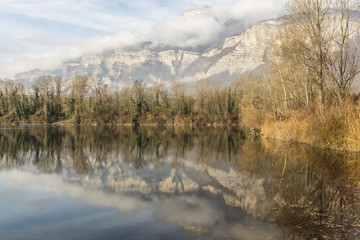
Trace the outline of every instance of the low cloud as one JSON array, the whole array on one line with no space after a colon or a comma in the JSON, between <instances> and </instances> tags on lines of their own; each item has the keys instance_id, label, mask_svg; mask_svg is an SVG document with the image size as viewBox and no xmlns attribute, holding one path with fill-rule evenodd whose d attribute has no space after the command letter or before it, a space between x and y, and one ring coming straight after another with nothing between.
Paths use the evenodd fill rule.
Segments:
<instances>
[{"instance_id":1,"label":"low cloud","mask_svg":"<svg viewBox=\"0 0 360 240\"><path fill-rule=\"evenodd\" d=\"M81 44L81 47L78 48L82 50L82 51L86 51L90 53L96 53L111 49L122 48L128 46L135 45L145 40L144 36L133 32L128 31L124 31L114 35L112 35L96 37L90 39Z\"/></svg>"},{"instance_id":2,"label":"low cloud","mask_svg":"<svg viewBox=\"0 0 360 240\"><path fill-rule=\"evenodd\" d=\"M216 4L212 6L211 15L217 18L222 19L230 18L243 20L250 24L253 24L259 21L263 20L277 17L281 12L282 7L281 0L238 0L231 3L221 4Z\"/></svg>"},{"instance_id":3,"label":"low cloud","mask_svg":"<svg viewBox=\"0 0 360 240\"><path fill-rule=\"evenodd\" d=\"M53 70L61 66L64 61L81 57L84 53L100 53L107 50L121 48L139 43L144 41L144 37L139 34L127 31L123 31L115 35L99 36L88 39L78 43L75 46L63 49L57 49L43 53L27 54L17 55L3 60L0 66L0 71L3 76L12 76L18 73L29 71L36 69L40 69L43 71L48 71Z\"/></svg>"},{"instance_id":4,"label":"low cloud","mask_svg":"<svg viewBox=\"0 0 360 240\"><path fill-rule=\"evenodd\" d=\"M177 46L190 46L202 43L207 43L212 42L218 39L219 35L225 27L222 25L213 18L209 17L192 17L192 18L172 20L156 25L154 29L154 39L159 42Z\"/></svg>"},{"instance_id":5,"label":"low cloud","mask_svg":"<svg viewBox=\"0 0 360 240\"><path fill-rule=\"evenodd\" d=\"M278 17L281 11L281 7L280 0L269 0L265 1L261 0L238 0L224 3L219 3L216 1L211 1L212 5L202 4L196 5L187 10L184 15L174 20L165 21L156 25L153 30L154 40L176 46L190 46L198 44L204 44L216 41L224 35L224 31L229 31L224 24L229 21L237 20L242 22L244 26L249 26L259 21L272 18ZM202 1L202 3L206 3L208 1Z\"/></svg>"}]
</instances>

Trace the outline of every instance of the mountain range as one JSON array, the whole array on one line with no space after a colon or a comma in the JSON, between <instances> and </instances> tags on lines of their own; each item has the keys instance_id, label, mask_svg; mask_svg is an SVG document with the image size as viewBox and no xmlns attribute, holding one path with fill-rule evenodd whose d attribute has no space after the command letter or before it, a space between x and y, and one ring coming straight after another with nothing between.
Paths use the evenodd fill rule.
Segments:
<instances>
[{"instance_id":1,"label":"mountain range","mask_svg":"<svg viewBox=\"0 0 360 240\"><path fill-rule=\"evenodd\" d=\"M62 77L66 81L70 80L77 75L85 75L99 79L104 84L120 86L130 85L137 79L150 83L155 81L166 82L173 80L181 80L188 83L205 78L216 79L226 84L240 75L254 71L265 63L272 38L281 23L281 19L267 20L248 27L246 22L233 19L217 19L223 27L222 35L217 40L210 43L184 47L152 42L143 42L134 46L119 49L115 49L100 53L87 53L78 59L74 59L63 62L61 67L52 71L35 70L18 74L14 78L30 87L39 76L46 75L54 75ZM206 6L187 10L180 19L206 14Z\"/></svg>"}]
</instances>

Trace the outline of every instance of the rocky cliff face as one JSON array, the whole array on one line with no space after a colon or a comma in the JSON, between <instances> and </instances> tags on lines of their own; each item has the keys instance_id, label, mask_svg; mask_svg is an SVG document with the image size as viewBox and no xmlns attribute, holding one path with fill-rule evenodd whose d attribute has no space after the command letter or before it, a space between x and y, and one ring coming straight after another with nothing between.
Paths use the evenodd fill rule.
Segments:
<instances>
[{"instance_id":1,"label":"rocky cliff face","mask_svg":"<svg viewBox=\"0 0 360 240\"><path fill-rule=\"evenodd\" d=\"M281 22L280 20L270 20L255 24L255 25L239 33L226 38L217 43L184 48L158 44L147 42L135 47L114 50L100 54L86 54L80 59L64 62L61 68L53 72L35 71L16 75L16 80L25 80L30 86L39 76L49 74L58 75L65 79L72 79L75 75L82 74L99 77L104 84L125 85L132 84L136 79L140 79L146 82L160 81L165 82L177 79L181 79L185 81L190 82L205 78L213 78L221 80L225 84L240 75L254 70L264 64L269 46L272 41L272 37ZM229 26L226 31L231 32L236 28L242 30L239 23L235 23L229 20L224 23Z\"/></svg>"}]
</instances>

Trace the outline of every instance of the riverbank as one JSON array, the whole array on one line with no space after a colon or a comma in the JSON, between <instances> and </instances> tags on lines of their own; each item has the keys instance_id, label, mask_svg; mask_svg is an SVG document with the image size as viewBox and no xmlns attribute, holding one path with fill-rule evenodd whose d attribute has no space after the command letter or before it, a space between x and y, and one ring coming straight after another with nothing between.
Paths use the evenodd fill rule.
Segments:
<instances>
[{"instance_id":1,"label":"riverbank","mask_svg":"<svg viewBox=\"0 0 360 240\"><path fill-rule=\"evenodd\" d=\"M343 151L360 151L360 107L358 104L348 103L344 103L340 105L333 105L321 110L317 109L306 108L296 111L289 111L285 113L278 119L272 118L268 118L264 120L261 129L262 137L275 139L283 141L290 141L309 144L309 145L320 148L326 148Z\"/></svg>"},{"instance_id":2,"label":"riverbank","mask_svg":"<svg viewBox=\"0 0 360 240\"><path fill-rule=\"evenodd\" d=\"M82 126L142 126L173 126L196 127L205 127L203 126L212 127L240 127L239 121L215 121L210 118L200 118L196 115L192 117L178 117L166 119L157 117L148 118L144 117L139 118L135 120L130 120L115 119L109 122L94 121L84 120L79 123L74 123L73 119L62 120L54 122L48 123L45 121L35 121L37 120L28 121L8 122L0 120L0 126L73 126L77 125Z\"/></svg>"},{"instance_id":3,"label":"riverbank","mask_svg":"<svg viewBox=\"0 0 360 240\"><path fill-rule=\"evenodd\" d=\"M243 111L241 116L235 121L226 123L214 120L210 118L199 118L199 116L182 118L178 117L169 119L162 119L155 117L150 118L146 117L137 119L131 122L125 121L114 121L110 123L105 123L86 121L80 124L74 124L73 119L64 120L51 123L51 124L31 122L20 122L9 124L2 124L2 126L72 126L76 125L91 126L128 126L133 127L138 126L147 127L183 127L187 128L206 127L214 128L223 127L235 127L242 130L244 138L248 138L261 137L267 139L274 139L282 141L304 143L317 148L331 149L341 151L347 151L360 152L360 105L350 102L341 104L329 106L320 110L317 107L283 112L276 117L274 115L261 110L247 109Z\"/></svg>"}]
</instances>

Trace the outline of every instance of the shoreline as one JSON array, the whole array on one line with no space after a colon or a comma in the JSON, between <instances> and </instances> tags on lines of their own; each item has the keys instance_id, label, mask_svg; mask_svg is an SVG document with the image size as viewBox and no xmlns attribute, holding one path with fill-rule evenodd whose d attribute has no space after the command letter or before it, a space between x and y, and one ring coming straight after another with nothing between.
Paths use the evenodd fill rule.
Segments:
<instances>
[{"instance_id":1,"label":"shoreline","mask_svg":"<svg viewBox=\"0 0 360 240\"><path fill-rule=\"evenodd\" d=\"M141 123L137 124L133 123L115 123L95 124L97 123L91 124L80 124L68 123L54 122L56 123L46 124L37 123L21 124L0 125L0 127L10 127L41 126L69 126L67 127L74 126L129 126L133 127L140 126L151 126L155 127L166 126L176 126L195 127L215 127L213 128L220 127L245 127L240 125L239 123L224 124L220 123Z\"/></svg>"},{"instance_id":2,"label":"shoreline","mask_svg":"<svg viewBox=\"0 0 360 240\"><path fill-rule=\"evenodd\" d=\"M174 124L166 123L167 124L159 123L142 123L138 124L132 123L118 123L114 124L110 123L106 124L76 124L70 123L57 122L50 124L29 124L7 125L0 125L0 128L35 127L130 127L134 128L139 127L165 127L169 128L173 127L196 128L225 128L223 127L237 128L240 130L244 131L244 138L248 139L252 139L257 138L254 134L254 129L245 126L238 123L227 124L205 123L207 124L191 123L193 124L185 123L172 123ZM349 146L338 147L330 144L322 146L318 144L313 144L310 142L304 141L300 141L295 139L276 137L276 133L273 138L267 134L260 133L262 134L258 139L263 139L268 141L274 140L286 143L300 144L304 144L311 147L318 149L329 150L344 153L360 153L360 150L354 149Z\"/></svg>"}]
</instances>

